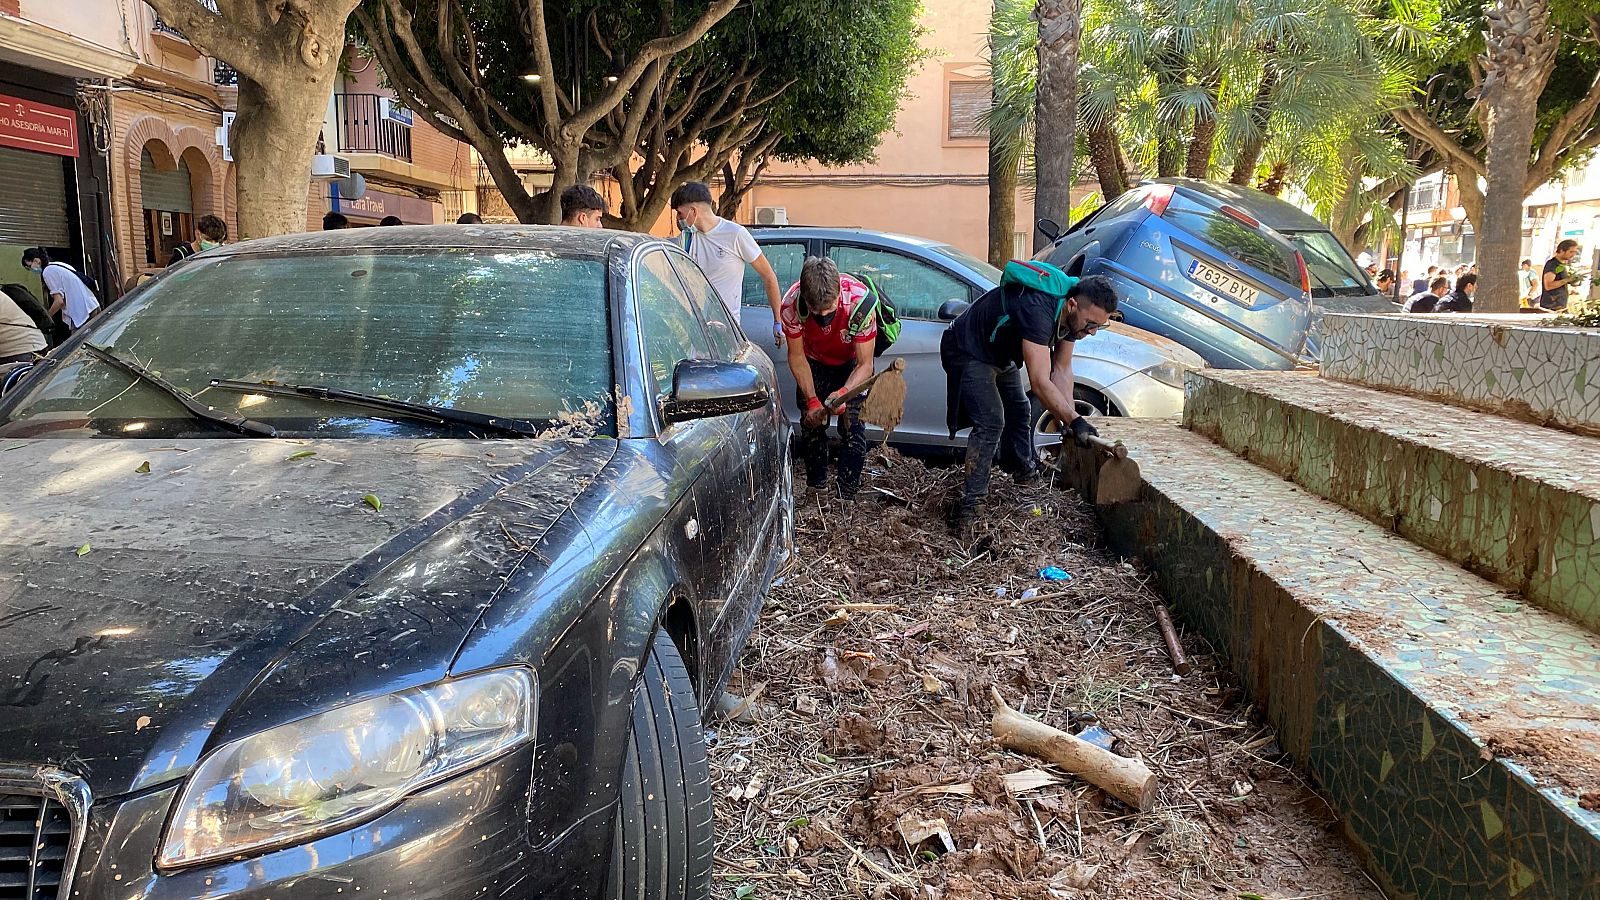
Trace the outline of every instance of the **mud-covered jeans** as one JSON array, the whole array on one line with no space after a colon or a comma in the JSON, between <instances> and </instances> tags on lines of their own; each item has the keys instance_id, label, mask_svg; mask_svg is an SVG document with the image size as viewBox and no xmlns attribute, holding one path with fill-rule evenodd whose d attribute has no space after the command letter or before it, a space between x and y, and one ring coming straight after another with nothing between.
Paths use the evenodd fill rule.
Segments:
<instances>
[{"instance_id":1,"label":"mud-covered jeans","mask_svg":"<svg viewBox=\"0 0 1600 900\"><path fill-rule=\"evenodd\" d=\"M965 455L965 481L959 507L969 511L987 495L992 466L998 449L1000 466L1005 471L1019 475L1032 472L1034 464L1031 406L1024 386L1021 367L1004 369L983 363L959 353L952 361L960 373L957 388L961 412L973 423Z\"/></svg>"},{"instance_id":2,"label":"mud-covered jeans","mask_svg":"<svg viewBox=\"0 0 1600 900\"><path fill-rule=\"evenodd\" d=\"M837 470L838 491L841 497L852 497L859 487L867 449L865 426L860 417L860 409L865 399L864 394L849 401L839 419L838 433L842 441ZM820 487L826 484L828 457L827 425L817 428L800 427L799 448L805 460L807 485L811 487ZM855 364L830 365L808 359L816 395L820 400L843 388ZM796 390L797 407L803 412L806 400Z\"/></svg>"}]
</instances>

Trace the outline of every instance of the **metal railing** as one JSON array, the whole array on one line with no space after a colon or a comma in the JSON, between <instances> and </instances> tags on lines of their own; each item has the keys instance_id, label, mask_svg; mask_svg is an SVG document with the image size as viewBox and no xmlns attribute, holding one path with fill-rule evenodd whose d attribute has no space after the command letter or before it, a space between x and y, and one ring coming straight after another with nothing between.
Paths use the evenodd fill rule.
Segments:
<instances>
[{"instance_id":1,"label":"metal railing","mask_svg":"<svg viewBox=\"0 0 1600 900\"><path fill-rule=\"evenodd\" d=\"M152 9L154 20L151 30L176 37L184 40L188 40L177 28L167 23ZM200 4L214 13L219 12L215 0L198 0Z\"/></svg>"},{"instance_id":2,"label":"metal railing","mask_svg":"<svg viewBox=\"0 0 1600 900\"><path fill-rule=\"evenodd\" d=\"M213 83L220 86L237 86L239 77L237 72L234 68L219 60L213 60Z\"/></svg>"},{"instance_id":3,"label":"metal railing","mask_svg":"<svg viewBox=\"0 0 1600 900\"><path fill-rule=\"evenodd\" d=\"M413 158L410 128L386 115L386 98L376 94L340 94L334 95L339 151L351 153L376 153L409 162Z\"/></svg>"}]
</instances>

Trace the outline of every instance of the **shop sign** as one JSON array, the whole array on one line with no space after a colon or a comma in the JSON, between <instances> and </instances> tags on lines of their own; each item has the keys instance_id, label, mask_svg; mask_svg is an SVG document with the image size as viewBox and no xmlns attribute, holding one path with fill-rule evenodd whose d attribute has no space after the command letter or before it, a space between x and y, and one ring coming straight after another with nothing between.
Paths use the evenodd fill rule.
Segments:
<instances>
[{"instance_id":1,"label":"shop sign","mask_svg":"<svg viewBox=\"0 0 1600 900\"><path fill-rule=\"evenodd\" d=\"M73 110L0 94L0 146L4 146L71 157L79 156L76 115Z\"/></svg>"},{"instance_id":2,"label":"shop sign","mask_svg":"<svg viewBox=\"0 0 1600 900\"><path fill-rule=\"evenodd\" d=\"M340 197L335 183L331 188L331 210L351 217L376 220L391 215L399 216L406 224L432 224L434 220L433 211L434 204L420 198L403 196L369 189L358 199L348 199Z\"/></svg>"}]
</instances>

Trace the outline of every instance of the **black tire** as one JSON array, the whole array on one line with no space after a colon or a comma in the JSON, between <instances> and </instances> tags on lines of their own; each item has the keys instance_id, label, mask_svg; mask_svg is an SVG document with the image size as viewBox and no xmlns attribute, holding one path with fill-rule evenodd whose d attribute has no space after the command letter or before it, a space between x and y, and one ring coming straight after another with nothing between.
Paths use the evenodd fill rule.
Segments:
<instances>
[{"instance_id":1,"label":"black tire","mask_svg":"<svg viewBox=\"0 0 1600 900\"><path fill-rule=\"evenodd\" d=\"M618 900L706 900L710 894L712 856L714 848L710 778L702 725L693 684L679 652L665 632L657 634L633 697L632 722L621 773L618 810L614 827L609 896Z\"/></svg>"},{"instance_id":2,"label":"black tire","mask_svg":"<svg viewBox=\"0 0 1600 900\"><path fill-rule=\"evenodd\" d=\"M1079 414L1091 417L1113 415L1118 415L1115 409L1103 395L1093 389L1075 385L1074 390L1075 407ZM1053 414L1049 413L1037 399L1030 394L1029 399L1033 415L1034 429L1036 433L1054 434L1060 432L1060 426Z\"/></svg>"}]
</instances>

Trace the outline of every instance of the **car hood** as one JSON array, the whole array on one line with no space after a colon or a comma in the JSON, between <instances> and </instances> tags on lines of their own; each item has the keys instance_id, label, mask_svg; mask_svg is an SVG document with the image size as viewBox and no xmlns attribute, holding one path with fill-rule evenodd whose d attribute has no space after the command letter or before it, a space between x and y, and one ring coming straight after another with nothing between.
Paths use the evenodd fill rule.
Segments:
<instances>
[{"instance_id":1,"label":"car hood","mask_svg":"<svg viewBox=\"0 0 1600 900\"><path fill-rule=\"evenodd\" d=\"M54 764L83 776L99 796L142 788L186 772L232 705L273 668L300 653L294 642L315 631L315 644L359 638L368 614L333 615L357 589L392 573L413 549L465 521L505 485L538 477L547 466L594 475L615 450L615 441L415 441L390 439L289 442L270 440L90 441L44 440L0 444L0 689L0 761ZM401 643L444 667L481 609L474 595L462 598L463 608L428 620L431 644ZM588 483L580 477L554 479L525 518L542 526L517 538L533 544Z\"/></svg>"},{"instance_id":2,"label":"car hood","mask_svg":"<svg viewBox=\"0 0 1600 900\"><path fill-rule=\"evenodd\" d=\"M1203 368L1206 364L1203 357L1179 343L1163 336L1119 322L1112 321L1102 334L1114 334L1131 339L1131 341L1107 341L1103 344L1117 344L1118 359L1131 368L1140 369L1172 360L1189 368ZM1080 344L1085 348L1094 347L1097 342L1085 341Z\"/></svg>"}]
</instances>

